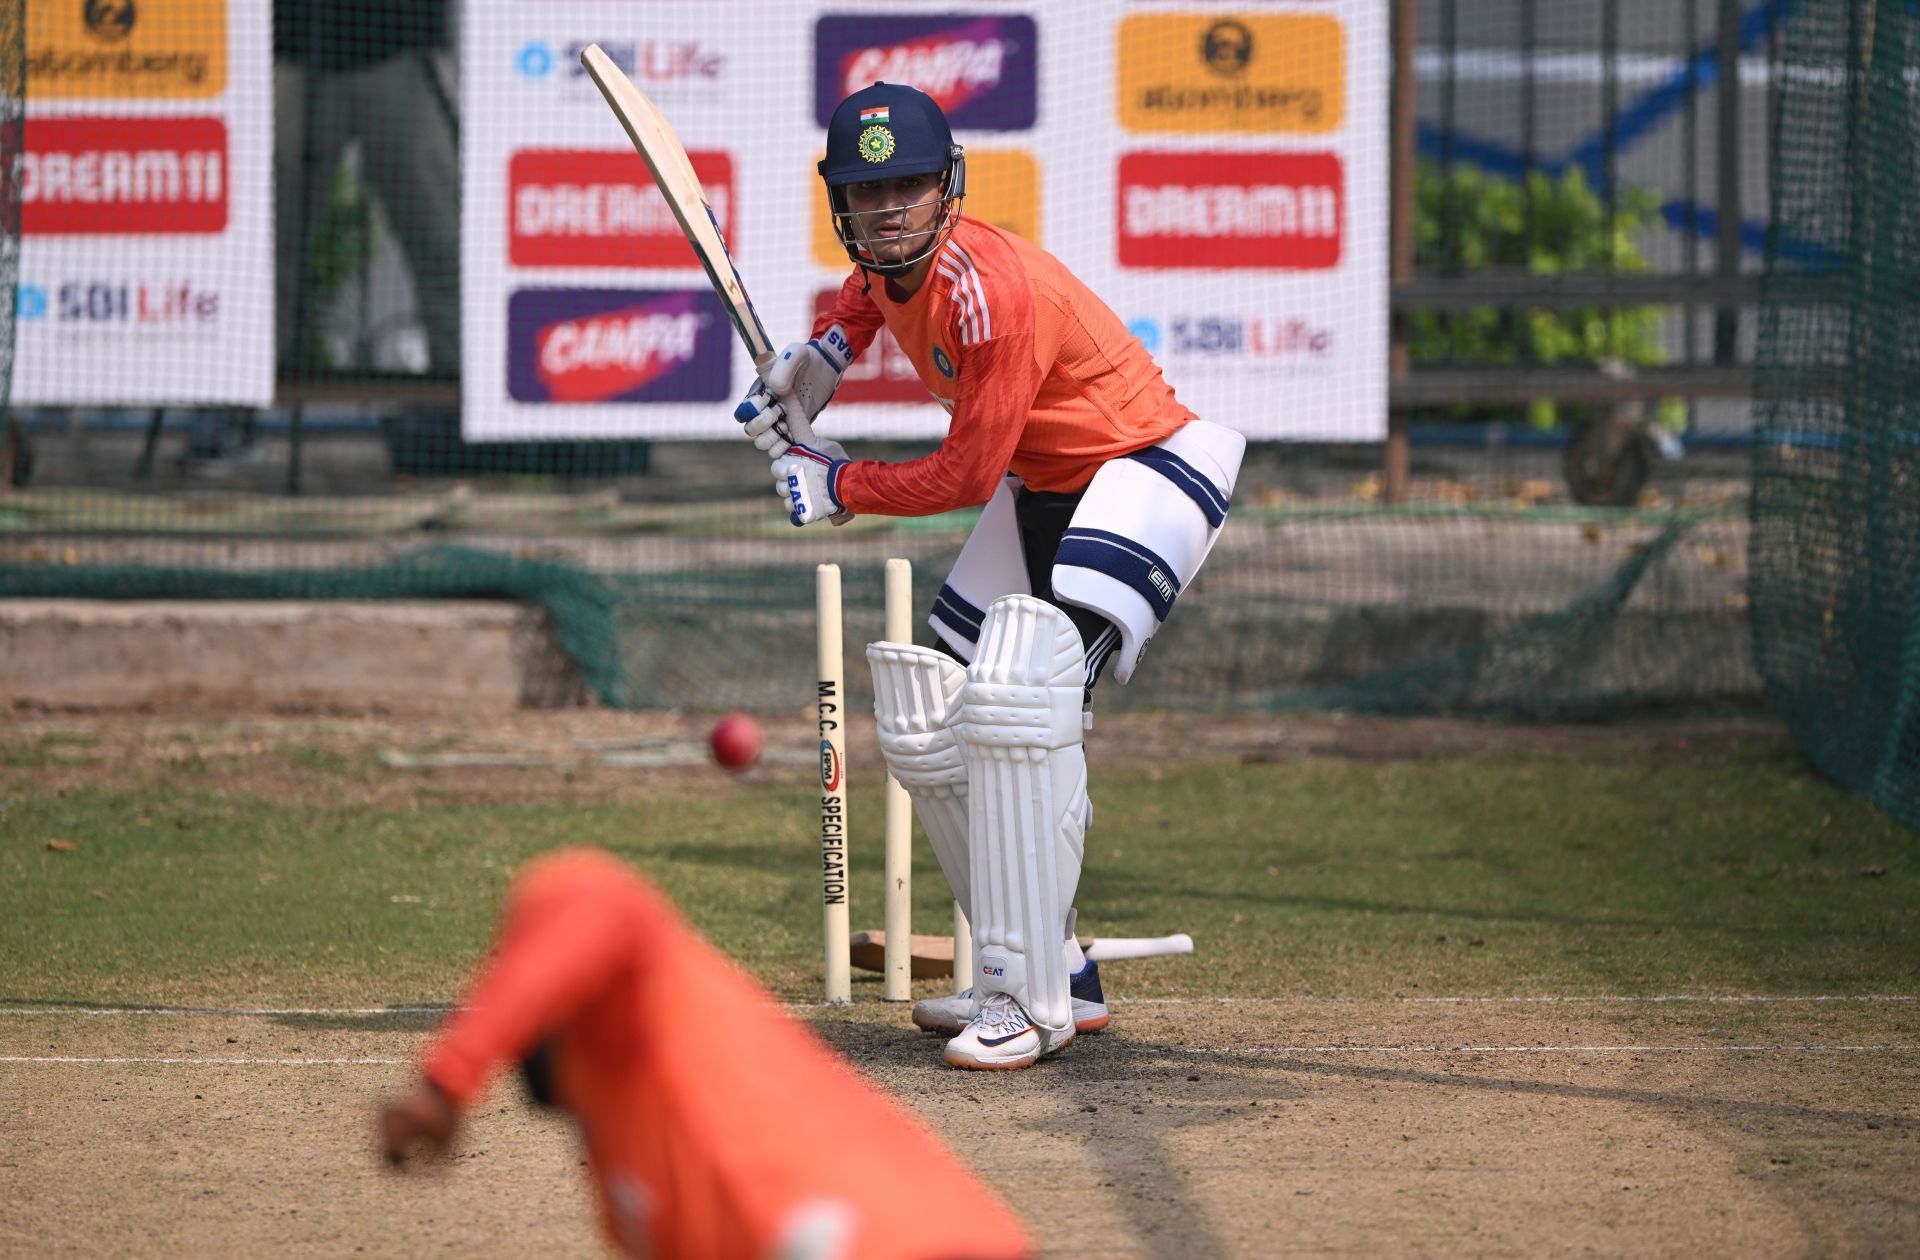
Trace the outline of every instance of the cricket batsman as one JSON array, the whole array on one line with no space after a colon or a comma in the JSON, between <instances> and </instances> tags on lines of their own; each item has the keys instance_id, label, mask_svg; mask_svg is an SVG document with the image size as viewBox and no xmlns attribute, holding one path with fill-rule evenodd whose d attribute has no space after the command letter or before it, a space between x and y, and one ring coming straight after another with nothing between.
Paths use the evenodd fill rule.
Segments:
<instances>
[{"instance_id":1,"label":"cricket batsman","mask_svg":"<svg viewBox=\"0 0 1920 1260\"><path fill-rule=\"evenodd\" d=\"M973 986L964 995L917 1003L913 1022L949 1034L946 1062L971 1069L1024 1068L1110 1020L1095 966L1075 943L1073 906L1091 811L1083 752L1084 706L1109 659L1122 685L1220 534L1246 442L1238 432L1199 419L1179 402L1144 346L1059 260L1024 239L962 214L966 162L936 101L912 87L877 82L843 100L830 121L821 174L838 236L856 268L808 341L787 347L734 413L759 447L773 455L774 486L797 526L859 512L914 517L985 504L982 515L935 600L930 619L941 650L884 642L869 645L882 750L892 775L907 789L956 898L974 926ZM811 428L850 364L885 325L951 419L945 441L929 456L901 463L855 460Z\"/></svg>"},{"instance_id":2,"label":"cricket batsman","mask_svg":"<svg viewBox=\"0 0 1920 1260\"><path fill-rule=\"evenodd\" d=\"M861 1077L691 929L662 893L604 852L582 849L549 856L529 866L511 889L493 954L425 1056L421 1079L412 1090L387 1102L380 1113L380 1144L397 1167L417 1145L444 1151L500 1066L518 1061L536 1099L568 1111L579 1123L605 1232L624 1254L682 1260L1008 1260L1032 1255L1032 1242L1010 1211L921 1124Z\"/></svg>"}]
</instances>

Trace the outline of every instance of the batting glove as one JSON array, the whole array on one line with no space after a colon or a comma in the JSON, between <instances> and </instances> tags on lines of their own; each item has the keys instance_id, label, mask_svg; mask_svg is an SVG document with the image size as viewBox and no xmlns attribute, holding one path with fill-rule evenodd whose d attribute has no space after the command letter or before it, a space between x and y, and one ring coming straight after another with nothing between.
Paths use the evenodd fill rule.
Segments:
<instances>
[{"instance_id":1,"label":"batting glove","mask_svg":"<svg viewBox=\"0 0 1920 1260\"><path fill-rule=\"evenodd\" d=\"M814 445L812 422L832 397L853 354L842 327L835 323L811 341L789 344L735 410L735 417L758 448L777 458L785 453L789 444Z\"/></svg>"},{"instance_id":2,"label":"batting glove","mask_svg":"<svg viewBox=\"0 0 1920 1260\"><path fill-rule=\"evenodd\" d=\"M836 493L838 476L849 461L839 443L823 442L814 447L796 444L772 461L771 469L777 494L787 508L792 525L801 526L840 516L846 511Z\"/></svg>"}]
</instances>

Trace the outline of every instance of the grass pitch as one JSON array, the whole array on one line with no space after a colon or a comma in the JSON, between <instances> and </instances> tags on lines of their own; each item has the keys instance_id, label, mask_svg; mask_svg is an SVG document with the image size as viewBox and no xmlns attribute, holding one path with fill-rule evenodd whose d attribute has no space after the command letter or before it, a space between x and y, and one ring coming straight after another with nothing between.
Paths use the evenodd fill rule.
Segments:
<instances>
[{"instance_id":1,"label":"grass pitch","mask_svg":"<svg viewBox=\"0 0 1920 1260\"><path fill-rule=\"evenodd\" d=\"M1091 753L1096 814L1080 896L1083 931L1132 936L1187 930L1199 942L1196 957L1113 968L1120 992L1207 997L1704 993L1847 994L1920 990L1920 907L1914 837L1874 809L1818 780L1779 734L1744 739L1589 738L1559 743L1490 731L1490 744L1374 760L1314 757L1275 761L1245 749L1196 760L1128 754L1155 718L1126 718ZM448 1001L485 945L505 880L529 856L567 844L600 844L647 871L706 934L787 999L817 995L820 933L810 786L797 766L732 779L706 766L626 772L568 756L423 771L391 769L378 754L393 741L327 729L80 731L16 728L0 773L0 999L17 1002L431 1003ZM855 926L879 926L879 792L871 756L852 796ZM915 920L921 931L945 929L949 901L937 867L916 837ZM804 748L800 727L775 736Z\"/></svg>"},{"instance_id":2,"label":"grass pitch","mask_svg":"<svg viewBox=\"0 0 1920 1260\"><path fill-rule=\"evenodd\" d=\"M851 1008L817 1008L820 936L804 720L772 726L773 764L739 779L700 764L622 769L607 749L702 734L696 719L577 713L478 722L42 720L0 734L0 1256L362 1256L592 1254L597 1248L573 1135L504 1088L473 1114L466 1143L442 1176L392 1177L371 1156L372 1100L406 1082L435 1015L386 1005L449 1002L489 936L498 895L519 862L559 844L600 843L648 870L702 929L784 997L861 1071L916 1111L1029 1220L1048 1257L1265 1258L1277 1255L1903 1255L1920 1226L1920 957L1912 835L1813 777L1779 734L1479 728L1457 724L1102 718L1091 745L1097 813L1080 900L1086 929L1117 934L1194 933L1196 956L1105 967L1115 1024L1024 1074L957 1073L866 977ZM878 924L880 803L869 732L853 734L855 924ZM929 861L915 871L918 926L945 924L946 891Z\"/></svg>"}]
</instances>

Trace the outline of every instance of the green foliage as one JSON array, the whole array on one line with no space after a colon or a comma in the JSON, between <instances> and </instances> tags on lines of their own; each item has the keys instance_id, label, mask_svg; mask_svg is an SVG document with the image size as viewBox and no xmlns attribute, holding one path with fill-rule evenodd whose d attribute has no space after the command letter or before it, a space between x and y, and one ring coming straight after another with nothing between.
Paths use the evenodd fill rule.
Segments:
<instances>
[{"instance_id":1,"label":"green foliage","mask_svg":"<svg viewBox=\"0 0 1920 1260\"><path fill-rule=\"evenodd\" d=\"M364 272L373 252L373 223L370 202L352 166L343 162L336 168L329 188L328 199L314 227L309 256L308 288L302 299L308 310L306 365L332 369L343 365L331 362L331 355L320 333L320 313L328 309L354 277Z\"/></svg>"},{"instance_id":2,"label":"green foliage","mask_svg":"<svg viewBox=\"0 0 1920 1260\"><path fill-rule=\"evenodd\" d=\"M1455 165L1450 181L1437 163L1422 163L1417 174L1416 264L1437 271L1499 269L1544 275L1600 271L1641 274L1650 268L1636 238L1652 221L1660 204L1651 190L1629 185L1620 187L1610 226L1606 204L1577 165L1557 178L1536 170L1521 180L1492 175L1470 165ZM1610 359L1634 366L1666 363L1662 334L1664 314L1658 306L1552 310L1477 309L1413 312L1409 322L1409 348L1414 364L1595 365ZM1541 427L1584 420L1592 409L1539 400L1526 409L1529 420ZM1475 416L1493 419L1518 418L1519 408L1475 409ZM1667 420L1679 403L1662 403L1662 420Z\"/></svg>"}]
</instances>

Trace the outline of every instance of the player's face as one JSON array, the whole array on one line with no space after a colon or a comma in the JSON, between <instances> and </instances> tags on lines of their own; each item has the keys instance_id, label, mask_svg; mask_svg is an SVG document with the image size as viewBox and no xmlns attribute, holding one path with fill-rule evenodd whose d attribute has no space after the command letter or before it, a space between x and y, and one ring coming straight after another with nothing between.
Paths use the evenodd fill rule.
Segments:
<instances>
[{"instance_id":1,"label":"player's face","mask_svg":"<svg viewBox=\"0 0 1920 1260\"><path fill-rule=\"evenodd\" d=\"M941 177L935 173L853 183L847 187L847 209L853 214L857 238L883 263L903 260L923 250L936 226L941 209Z\"/></svg>"}]
</instances>

